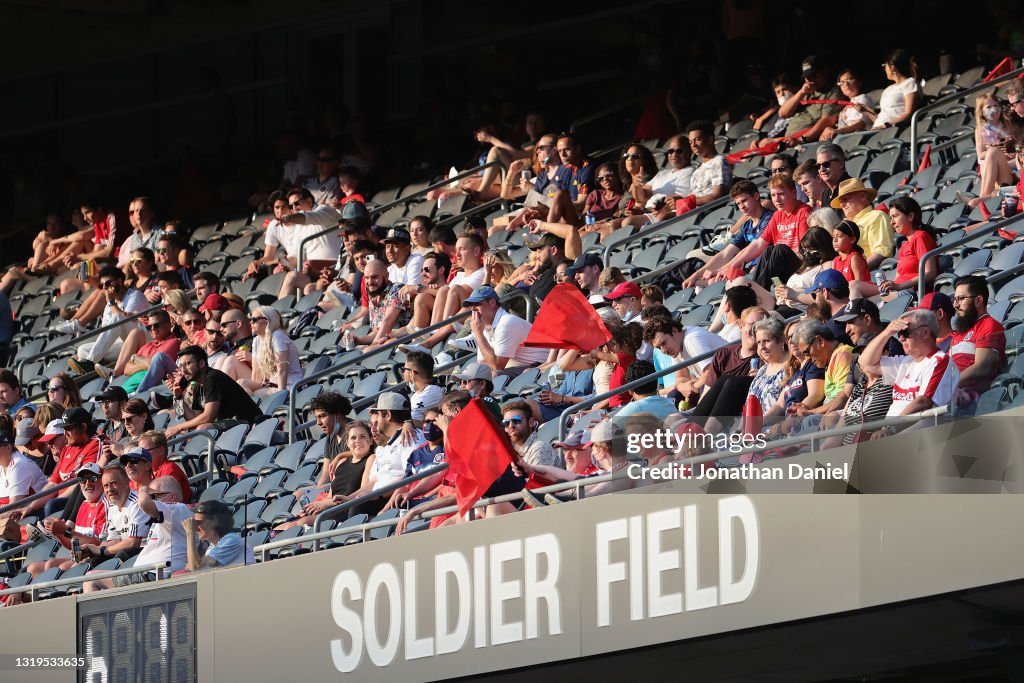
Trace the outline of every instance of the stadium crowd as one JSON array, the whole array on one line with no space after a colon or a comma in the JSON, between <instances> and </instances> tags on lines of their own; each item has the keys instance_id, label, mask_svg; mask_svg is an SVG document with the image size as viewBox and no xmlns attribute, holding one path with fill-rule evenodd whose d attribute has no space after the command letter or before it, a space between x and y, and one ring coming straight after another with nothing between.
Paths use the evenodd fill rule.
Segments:
<instances>
[{"instance_id":1,"label":"stadium crowd","mask_svg":"<svg viewBox=\"0 0 1024 683\"><path fill-rule=\"evenodd\" d=\"M26 264L8 269L0 285L0 353L18 360L10 296L43 279L66 304L51 334L74 342L60 371L47 374L44 396L33 396L18 368L0 370L0 502L12 504L53 484L78 483L6 513L0 530L10 542L53 539L55 551L23 568L35 578L51 570L89 572L111 561L168 562L172 573L255 561L240 532L264 531L262 538L305 529L324 511L351 502L343 518L408 509L396 526L401 534L427 512L456 503L460 482L454 467L392 490L392 485L443 462L453 441L477 438L449 429L470 403L484 407L507 440L510 461L486 492L487 497L523 491L524 504L492 503L481 511L485 518L562 500L532 496L535 487L621 471L632 457L653 466L709 453L710 449L644 449L639 456L625 452L628 435L666 430L681 434L756 432L773 441L803 430L867 424L863 431L829 439L830 446L884 437L900 430L869 423L939 407L970 415L1006 363L1006 330L988 311L991 293L985 276L966 273L953 280L951 297L935 286L943 268L934 251L940 237L911 191L878 204L876 187L849 173L843 136L905 125L925 98L912 56L896 49L883 60L888 85L876 104L850 69L836 71L813 55L801 61L799 78L780 76L772 87L777 104L757 116L752 153L768 155L767 173L750 180L736 173L744 159L721 153L711 121L692 121L660 146L632 140L610 161L590 159L578 135L537 131L522 147L486 131L477 137L505 167L435 191L430 201L463 200L467 208L497 197L507 201L501 212L471 213L457 224L421 214L380 226L360 187L360 175L324 144L311 166L305 149L283 169L280 186L260 199L271 213L246 224L252 250L208 266L178 221L158 221L159 210L144 196L127 202L131 234L118 244L116 212L88 202L71 216L49 215ZM306 482L280 476L270 498L278 515L247 519L249 498L220 495L247 479L252 488L275 469L247 468L255 451L241 445L217 458L221 488L170 441L197 431L266 426L254 447L281 451L304 414L316 422L296 430L318 438ZM638 231L688 215L716 202L735 205L735 223L659 279L642 278L604 261L601 248ZM1024 84L1018 81L979 102L980 201L1023 178L1013 141L1024 141ZM370 359L363 376L395 373L370 392L303 379L341 360ZM583 301L599 343L582 346L580 330L543 319L544 307ZM666 293L708 289L715 312L702 325L667 307ZM278 411L295 384L315 389L297 416ZM86 592L152 579L148 573L87 581ZM636 481L619 477L593 486L587 496L630 488ZM744 455L742 462L796 453L793 446ZM563 442L552 429L569 409L571 426ZM431 527L464 522L458 514L431 518ZM1020 185L1000 209L1013 214ZM550 345L524 342L541 331Z\"/></svg>"}]
</instances>

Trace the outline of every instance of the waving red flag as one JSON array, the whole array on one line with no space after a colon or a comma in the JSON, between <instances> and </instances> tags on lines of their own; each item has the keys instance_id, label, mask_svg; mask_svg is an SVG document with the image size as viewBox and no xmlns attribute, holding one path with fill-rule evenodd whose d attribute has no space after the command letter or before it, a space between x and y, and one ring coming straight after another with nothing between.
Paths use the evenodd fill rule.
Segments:
<instances>
[{"instance_id":1,"label":"waving red flag","mask_svg":"<svg viewBox=\"0 0 1024 683\"><path fill-rule=\"evenodd\" d=\"M464 515L516 458L510 442L493 415L478 398L473 398L467 406L452 419L446 432L446 458L452 471L456 474L455 485L459 514Z\"/></svg>"},{"instance_id":2,"label":"waving red flag","mask_svg":"<svg viewBox=\"0 0 1024 683\"><path fill-rule=\"evenodd\" d=\"M612 336L593 306L573 284L562 283L555 286L544 300L538 312L528 336L522 345L530 347L573 349L586 353L608 342Z\"/></svg>"},{"instance_id":3,"label":"waving red flag","mask_svg":"<svg viewBox=\"0 0 1024 683\"><path fill-rule=\"evenodd\" d=\"M987 82L1005 74L1010 73L1013 69L1012 59L1010 57L1006 57L983 78L982 83Z\"/></svg>"}]
</instances>

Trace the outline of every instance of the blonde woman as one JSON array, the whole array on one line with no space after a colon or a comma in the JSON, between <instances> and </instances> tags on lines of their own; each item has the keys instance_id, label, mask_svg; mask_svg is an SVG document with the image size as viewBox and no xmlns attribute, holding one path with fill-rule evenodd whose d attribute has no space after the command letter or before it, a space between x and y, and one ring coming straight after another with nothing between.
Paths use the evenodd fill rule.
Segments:
<instances>
[{"instance_id":1,"label":"blonde woman","mask_svg":"<svg viewBox=\"0 0 1024 683\"><path fill-rule=\"evenodd\" d=\"M173 327L177 328L181 328L181 317L186 313L193 310L193 305L191 300L187 293L183 290L170 290L162 293L163 308L170 317Z\"/></svg>"},{"instance_id":2,"label":"blonde woman","mask_svg":"<svg viewBox=\"0 0 1024 683\"><path fill-rule=\"evenodd\" d=\"M250 321L254 335L252 353L252 379L242 379L238 382L255 396L264 396L289 387L301 378L303 374L296 346L282 328L282 321L279 312L269 306L259 306L250 315Z\"/></svg>"}]
</instances>

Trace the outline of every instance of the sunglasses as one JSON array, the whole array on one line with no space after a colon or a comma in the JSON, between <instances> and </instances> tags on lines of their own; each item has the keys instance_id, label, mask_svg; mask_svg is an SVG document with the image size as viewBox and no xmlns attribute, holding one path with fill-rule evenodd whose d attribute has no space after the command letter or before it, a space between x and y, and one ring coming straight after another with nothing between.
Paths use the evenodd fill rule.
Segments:
<instances>
[{"instance_id":1,"label":"sunglasses","mask_svg":"<svg viewBox=\"0 0 1024 683\"><path fill-rule=\"evenodd\" d=\"M831 160L824 161L816 164L816 167L818 170L822 170L826 168L832 163L838 160L835 159L829 159Z\"/></svg>"},{"instance_id":2,"label":"sunglasses","mask_svg":"<svg viewBox=\"0 0 1024 683\"><path fill-rule=\"evenodd\" d=\"M501 423L503 427L512 424L519 425L526 419L521 416L512 416L514 417L503 419Z\"/></svg>"},{"instance_id":3,"label":"sunglasses","mask_svg":"<svg viewBox=\"0 0 1024 683\"><path fill-rule=\"evenodd\" d=\"M641 155L638 153L624 153L622 156L623 159L636 160L641 158Z\"/></svg>"},{"instance_id":4,"label":"sunglasses","mask_svg":"<svg viewBox=\"0 0 1024 683\"><path fill-rule=\"evenodd\" d=\"M169 248L157 248L154 250L156 254L165 254L169 252Z\"/></svg>"},{"instance_id":5,"label":"sunglasses","mask_svg":"<svg viewBox=\"0 0 1024 683\"><path fill-rule=\"evenodd\" d=\"M263 316L252 316L248 319L253 323L258 322L266 322L267 318Z\"/></svg>"},{"instance_id":6,"label":"sunglasses","mask_svg":"<svg viewBox=\"0 0 1024 683\"><path fill-rule=\"evenodd\" d=\"M148 325L147 326L146 324L145 329L151 332L155 332L157 330L161 327L162 323L153 323Z\"/></svg>"},{"instance_id":7,"label":"sunglasses","mask_svg":"<svg viewBox=\"0 0 1024 683\"><path fill-rule=\"evenodd\" d=\"M919 325L917 326L908 328L897 332L897 337L901 339L906 339L910 337L912 333L918 329L925 327L925 325Z\"/></svg>"},{"instance_id":8,"label":"sunglasses","mask_svg":"<svg viewBox=\"0 0 1024 683\"><path fill-rule=\"evenodd\" d=\"M125 463L131 465L136 465L143 461L143 458L126 458ZM152 492L153 497L159 494L156 492Z\"/></svg>"},{"instance_id":9,"label":"sunglasses","mask_svg":"<svg viewBox=\"0 0 1024 683\"><path fill-rule=\"evenodd\" d=\"M47 391L51 393L54 392L64 390L64 387L61 385L55 385L51 386L48 386Z\"/></svg>"},{"instance_id":10,"label":"sunglasses","mask_svg":"<svg viewBox=\"0 0 1024 683\"><path fill-rule=\"evenodd\" d=\"M614 180L615 176L611 174L604 174L606 175L602 175L598 176L598 180L601 181L610 181Z\"/></svg>"},{"instance_id":11,"label":"sunglasses","mask_svg":"<svg viewBox=\"0 0 1024 683\"><path fill-rule=\"evenodd\" d=\"M107 289L111 289L115 287L116 285L116 281L112 281L108 280L108 281L100 283L101 288Z\"/></svg>"},{"instance_id":12,"label":"sunglasses","mask_svg":"<svg viewBox=\"0 0 1024 683\"><path fill-rule=\"evenodd\" d=\"M129 263L132 265L136 265L144 262L144 259L130 259Z\"/></svg>"},{"instance_id":13,"label":"sunglasses","mask_svg":"<svg viewBox=\"0 0 1024 683\"><path fill-rule=\"evenodd\" d=\"M676 147L671 148L667 148L665 151L667 155L681 154L689 150L688 148Z\"/></svg>"},{"instance_id":14,"label":"sunglasses","mask_svg":"<svg viewBox=\"0 0 1024 683\"><path fill-rule=\"evenodd\" d=\"M92 475L80 475L79 480L83 483L95 483L99 481L99 477Z\"/></svg>"},{"instance_id":15,"label":"sunglasses","mask_svg":"<svg viewBox=\"0 0 1024 683\"><path fill-rule=\"evenodd\" d=\"M293 202L286 205L290 208L299 208L301 204L301 201L297 202Z\"/></svg>"}]
</instances>

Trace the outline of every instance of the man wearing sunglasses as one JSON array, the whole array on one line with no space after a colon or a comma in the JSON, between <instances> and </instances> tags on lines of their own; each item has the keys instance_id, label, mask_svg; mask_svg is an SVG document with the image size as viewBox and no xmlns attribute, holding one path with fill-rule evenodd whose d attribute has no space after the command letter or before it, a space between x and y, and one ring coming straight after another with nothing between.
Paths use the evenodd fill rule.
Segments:
<instances>
[{"instance_id":1,"label":"man wearing sunglasses","mask_svg":"<svg viewBox=\"0 0 1024 683\"><path fill-rule=\"evenodd\" d=\"M502 419L501 424L513 447L521 459L532 465L549 465L557 467L564 467L563 457L545 440L540 438L537 431L537 423L533 416L533 412L527 401L516 399L505 403L502 407Z\"/></svg>"},{"instance_id":2,"label":"man wearing sunglasses","mask_svg":"<svg viewBox=\"0 0 1024 683\"><path fill-rule=\"evenodd\" d=\"M169 272L176 272L183 282L183 288L190 289L194 287L191 269L182 261L184 251L188 248L182 244L181 239L178 235L164 232L159 238L154 253L158 273ZM148 300L152 303L156 303L161 300L160 291L151 286L146 292ZM154 277L154 282L158 281Z\"/></svg>"},{"instance_id":3,"label":"man wearing sunglasses","mask_svg":"<svg viewBox=\"0 0 1024 683\"><path fill-rule=\"evenodd\" d=\"M645 205L651 196L659 194L669 198L667 204L674 205L671 199L685 197L691 195L691 178L694 172L692 165L692 151L687 135L676 135L667 142L664 150L669 164L662 169L644 186L635 199L637 204Z\"/></svg>"},{"instance_id":4,"label":"man wearing sunglasses","mask_svg":"<svg viewBox=\"0 0 1024 683\"><path fill-rule=\"evenodd\" d=\"M57 463L49 479L50 484L54 485L63 483L75 475L84 464L97 461L99 456L99 441L91 436L91 415L84 408L77 407L66 410L60 419L49 424L45 433L39 440L44 443L63 437L66 442L59 454ZM60 510L64 510L63 518L70 518L78 501L78 493L74 487L68 487L58 493L49 495L34 501L21 510L21 516L29 516L41 510L44 518Z\"/></svg>"},{"instance_id":5,"label":"man wearing sunglasses","mask_svg":"<svg viewBox=\"0 0 1024 683\"><path fill-rule=\"evenodd\" d=\"M115 267L107 266L99 272L99 284L105 304L99 322L101 328L113 325L131 315L142 311L149 306L141 291L126 287L124 273ZM96 363L115 361L130 327L125 324L102 333L93 341L84 343L78 347L76 355L69 362L69 367L79 375L91 371ZM67 322L57 326L58 331L68 332L63 327L73 327L76 335L84 334L85 328L76 316Z\"/></svg>"},{"instance_id":6,"label":"man wearing sunglasses","mask_svg":"<svg viewBox=\"0 0 1024 683\"><path fill-rule=\"evenodd\" d=\"M815 198L820 206L824 207L829 206L836 197L841 183L851 178L846 169L846 162L845 149L834 143L824 143L816 149L816 166L819 180L825 186L823 191Z\"/></svg>"},{"instance_id":7,"label":"man wearing sunglasses","mask_svg":"<svg viewBox=\"0 0 1024 683\"><path fill-rule=\"evenodd\" d=\"M177 361L177 371L164 382L172 392L176 412L186 421L170 426L165 433L167 439L192 429L201 429L215 423L222 429L244 422L252 422L261 413L257 405L241 386L225 374L208 366L207 355L201 347L190 346L180 351Z\"/></svg>"},{"instance_id":8,"label":"man wearing sunglasses","mask_svg":"<svg viewBox=\"0 0 1024 683\"><path fill-rule=\"evenodd\" d=\"M891 322L882 333L871 340L860 355L860 365L881 376L884 382L893 386L893 402L887 413L888 417L908 415L938 406L949 405L955 396L959 382L959 372L948 354L939 349L936 340L938 333L938 322L934 313L929 310L913 309ZM882 356L886 342L894 334L902 343L905 355L894 357ZM898 431L890 426L874 433L871 438L878 438Z\"/></svg>"},{"instance_id":9,"label":"man wearing sunglasses","mask_svg":"<svg viewBox=\"0 0 1024 683\"><path fill-rule=\"evenodd\" d=\"M101 544L106 537L107 515L107 503L104 497L101 481L101 468L95 463L87 463L76 472L83 500L78 509L73 525L70 521L50 516L42 522L44 529L67 549L72 549L72 540L77 538L82 546ZM25 569L34 577L46 570L59 566L63 572L78 563L78 558L53 558L44 562L32 563Z\"/></svg>"}]
</instances>

